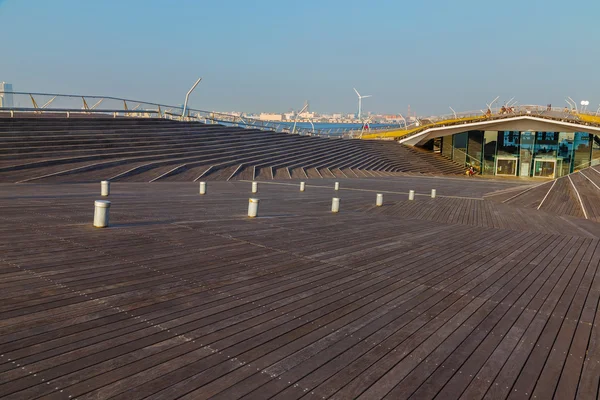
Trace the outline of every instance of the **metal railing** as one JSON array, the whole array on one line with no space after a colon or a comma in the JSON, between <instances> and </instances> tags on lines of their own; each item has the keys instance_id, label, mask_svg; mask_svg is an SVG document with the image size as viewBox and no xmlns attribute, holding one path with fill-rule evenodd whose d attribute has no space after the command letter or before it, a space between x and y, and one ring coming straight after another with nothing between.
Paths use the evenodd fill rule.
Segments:
<instances>
[{"instance_id":1,"label":"metal railing","mask_svg":"<svg viewBox=\"0 0 600 400\"><path fill-rule=\"evenodd\" d=\"M566 107L551 107L539 105L522 105L507 107L497 107L487 110L476 110L418 118L413 122L405 126L389 127L372 127L368 130L344 127L328 129L321 129L298 127L294 129L291 122L267 121L238 115L187 108L184 116L183 105L178 106L107 96L22 92L0 92L0 96L11 95L13 107L0 107L0 113L8 113L13 116L23 113L54 114L63 114L67 117L74 115L97 115L117 117L160 118L181 121L198 121L246 128L329 138L351 138L404 139L420 133L429 128L449 126L485 120L492 120L525 115L542 117L548 119L576 122L585 125L600 126L600 112L584 112ZM309 120L302 120L299 122L312 122Z\"/></svg>"},{"instance_id":2,"label":"metal railing","mask_svg":"<svg viewBox=\"0 0 600 400\"><path fill-rule=\"evenodd\" d=\"M110 117L160 118L181 121L198 121L211 124L212 123L246 128L329 138L358 138L365 132L379 131L379 128L371 128L367 131L360 129L343 128L321 129L299 127L293 128L291 123L272 121L267 121L238 115L187 108L184 115L184 105L176 106L108 96L101 96L69 94L21 92L4 92L0 91L0 95L11 95L13 105L10 107L0 107L0 113L8 113L11 117L19 116L19 113L24 113L64 115L65 117L92 115Z\"/></svg>"},{"instance_id":3,"label":"metal railing","mask_svg":"<svg viewBox=\"0 0 600 400\"><path fill-rule=\"evenodd\" d=\"M476 171L480 173L481 173L482 168L482 164L480 160L464 151L458 148L453 148L453 153L452 160L456 160L455 154L457 153L461 155L461 157L464 157L465 162L465 166L468 167L473 166Z\"/></svg>"}]
</instances>

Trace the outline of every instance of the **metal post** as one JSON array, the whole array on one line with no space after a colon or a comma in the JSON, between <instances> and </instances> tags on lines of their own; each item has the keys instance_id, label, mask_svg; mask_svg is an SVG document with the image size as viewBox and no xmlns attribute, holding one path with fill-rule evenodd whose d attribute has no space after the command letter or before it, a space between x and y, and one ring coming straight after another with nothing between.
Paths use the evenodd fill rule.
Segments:
<instances>
[{"instance_id":1,"label":"metal post","mask_svg":"<svg viewBox=\"0 0 600 400\"><path fill-rule=\"evenodd\" d=\"M454 109L450 106L449 107L453 113L454 114L454 118L457 119L458 119L457 115Z\"/></svg>"},{"instance_id":2,"label":"metal post","mask_svg":"<svg viewBox=\"0 0 600 400\"><path fill-rule=\"evenodd\" d=\"M101 195L105 197L110 195L110 182L108 181L101 181Z\"/></svg>"},{"instance_id":3,"label":"metal post","mask_svg":"<svg viewBox=\"0 0 600 400\"><path fill-rule=\"evenodd\" d=\"M404 129L406 130L408 129L408 125L406 119L401 115L403 114L399 114L401 119L404 121Z\"/></svg>"},{"instance_id":4,"label":"metal post","mask_svg":"<svg viewBox=\"0 0 600 400\"><path fill-rule=\"evenodd\" d=\"M409 199L410 201L414 200L414 196L415 194L414 190L410 190L409 193Z\"/></svg>"},{"instance_id":5,"label":"metal post","mask_svg":"<svg viewBox=\"0 0 600 400\"><path fill-rule=\"evenodd\" d=\"M300 114L302 114L307 107L308 109L308 104L305 104L304 106L299 113L298 112L295 118L293 127L292 132L292 134L294 134L296 130L296 126L297 120Z\"/></svg>"},{"instance_id":6,"label":"metal post","mask_svg":"<svg viewBox=\"0 0 600 400\"><path fill-rule=\"evenodd\" d=\"M498 100L499 96L498 96L489 104L485 104L487 105L489 110L491 111L489 112L492 112L492 108L494 103Z\"/></svg>"},{"instance_id":7,"label":"metal post","mask_svg":"<svg viewBox=\"0 0 600 400\"><path fill-rule=\"evenodd\" d=\"M206 193L206 182L200 182L199 187L199 194L201 195L205 195Z\"/></svg>"},{"instance_id":8,"label":"metal post","mask_svg":"<svg viewBox=\"0 0 600 400\"><path fill-rule=\"evenodd\" d=\"M257 193L258 189L258 183L254 181L253 183L252 181L252 185L251 192L253 193Z\"/></svg>"},{"instance_id":9,"label":"metal post","mask_svg":"<svg viewBox=\"0 0 600 400\"><path fill-rule=\"evenodd\" d=\"M254 218L258 215L259 199L255 198L250 198L249 200L248 213L248 217Z\"/></svg>"},{"instance_id":10,"label":"metal post","mask_svg":"<svg viewBox=\"0 0 600 400\"><path fill-rule=\"evenodd\" d=\"M431 192L431 198L436 198L436 189L432 189Z\"/></svg>"},{"instance_id":11,"label":"metal post","mask_svg":"<svg viewBox=\"0 0 600 400\"><path fill-rule=\"evenodd\" d=\"M191 93L196 87L200 82L203 79L200 77L191 88L187 93L186 96L183 109L182 115L182 119L184 118L186 113L188 101L189 97Z\"/></svg>"},{"instance_id":12,"label":"metal post","mask_svg":"<svg viewBox=\"0 0 600 400\"><path fill-rule=\"evenodd\" d=\"M376 206L382 206L383 204L383 194L377 194L376 199Z\"/></svg>"},{"instance_id":13,"label":"metal post","mask_svg":"<svg viewBox=\"0 0 600 400\"><path fill-rule=\"evenodd\" d=\"M43 105L42 106L41 108L43 109L45 108L53 102L57 97L58 96L55 96Z\"/></svg>"},{"instance_id":14,"label":"metal post","mask_svg":"<svg viewBox=\"0 0 600 400\"><path fill-rule=\"evenodd\" d=\"M93 224L94 227L103 228L109 226L109 210L111 203L110 201L102 200L96 200L95 203L94 221Z\"/></svg>"},{"instance_id":15,"label":"metal post","mask_svg":"<svg viewBox=\"0 0 600 400\"><path fill-rule=\"evenodd\" d=\"M305 182L300 182L300 192L304 192L305 190Z\"/></svg>"},{"instance_id":16,"label":"metal post","mask_svg":"<svg viewBox=\"0 0 600 400\"><path fill-rule=\"evenodd\" d=\"M573 104L576 112L577 113L579 113L579 111L577 107L577 103L570 97L568 97L569 101L570 99Z\"/></svg>"},{"instance_id":17,"label":"metal post","mask_svg":"<svg viewBox=\"0 0 600 400\"><path fill-rule=\"evenodd\" d=\"M332 198L332 206L331 211L332 213L336 213L339 212L340 198Z\"/></svg>"}]
</instances>

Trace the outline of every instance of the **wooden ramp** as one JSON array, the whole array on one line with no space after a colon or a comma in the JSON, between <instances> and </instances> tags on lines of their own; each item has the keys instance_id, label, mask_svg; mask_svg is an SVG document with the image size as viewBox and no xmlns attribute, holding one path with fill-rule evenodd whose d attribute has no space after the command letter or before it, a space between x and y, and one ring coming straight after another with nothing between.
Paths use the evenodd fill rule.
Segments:
<instances>
[{"instance_id":1,"label":"wooden ramp","mask_svg":"<svg viewBox=\"0 0 600 400\"><path fill-rule=\"evenodd\" d=\"M453 174L463 172L452 161L439 159L433 155L413 151L394 142L313 137L219 125L148 118L46 118L41 114L34 118L0 118L0 182L11 183L33 182L40 183L87 183L114 177L129 182L190 181L196 178L191 171L197 167L216 166L207 175L207 179L224 181L238 178L227 174L231 165L253 166L259 171L269 171L268 177L260 175L260 179L280 179L282 172L289 179L288 169L306 168L326 177L345 177L342 173L335 175L330 168L372 169L374 163L381 170Z\"/></svg>"}]
</instances>

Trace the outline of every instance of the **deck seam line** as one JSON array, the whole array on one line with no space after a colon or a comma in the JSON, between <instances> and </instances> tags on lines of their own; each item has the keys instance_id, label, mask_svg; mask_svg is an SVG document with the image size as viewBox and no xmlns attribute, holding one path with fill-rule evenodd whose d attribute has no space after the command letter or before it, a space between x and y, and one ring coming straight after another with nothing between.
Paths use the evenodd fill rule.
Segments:
<instances>
[{"instance_id":1,"label":"deck seam line","mask_svg":"<svg viewBox=\"0 0 600 400\"><path fill-rule=\"evenodd\" d=\"M585 177L587 179L599 190L600 190L600 186L599 186L594 182L586 175L581 171L578 172Z\"/></svg>"},{"instance_id":2,"label":"deck seam line","mask_svg":"<svg viewBox=\"0 0 600 400\"><path fill-rule=\"evenodd\" d=\"M532 186L517 194L501 202L503 203L503 204L527 192L540 186L544 184L546 184L549 182L544 182L537 185Z\"/></svg>"},{"instance_id":3,"label":"deck seam line","mask_svg":"<svg viewBox=\"0 0 600 400\"><path fill-rule=\"evenodd\" d=\"M569 174L568 176L567 176L577 196L583 212L585 219L589 219L582 200L580 196L579 192L573 182Z\"/></svg>"},{"instance_id":4,"label":"deck seam line","mask_svg":"<svg viewBox=\"0 0 600 400\"><path fill-rule=\"evenodd\" d=\"M558 180L554 180L554 181L551 187L546 194L536 209L539 210L543 204L546 199L547 198L554 187L557 181Z\"/></svg>"}]
</instances>

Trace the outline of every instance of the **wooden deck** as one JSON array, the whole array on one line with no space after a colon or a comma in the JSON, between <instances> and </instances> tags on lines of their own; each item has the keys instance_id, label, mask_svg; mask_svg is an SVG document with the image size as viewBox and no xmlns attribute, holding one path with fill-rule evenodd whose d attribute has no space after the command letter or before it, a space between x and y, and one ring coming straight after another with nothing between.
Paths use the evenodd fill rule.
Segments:
<instances>
[{"instance_id":1,"label":"wooden deck","mask_svg":"<svg viewBox=\"0 0 600 400\"><path fill-rule=\"evenodd\" d=\"M99 199L99 184L0 184L0 399L239 399L456 399L597 399L600 375L600 247L598 222L482 200L483 194L512 188L516 182L410 177L342 180L339 193L333 191L333 179L308 180L306 192L300 193L294 180L259 184L260 218L245 218L250 182L209 182L207 196L198 196L195 183L113 183L110 229L92 229L93 201ZM341 197L341 213L329 213L332 196ZM374 207L375 193L384 193L384 207ZM406 192L416 189L416 201L408 202ZM427 198L431 188L437 188L438 199Z\"/></svg>"}]
</instances>

